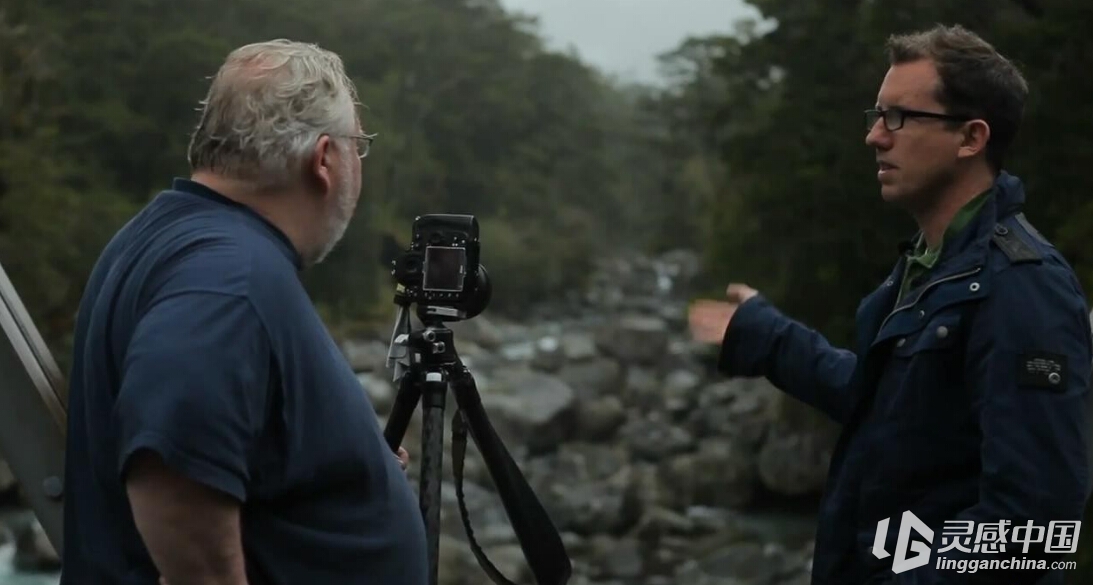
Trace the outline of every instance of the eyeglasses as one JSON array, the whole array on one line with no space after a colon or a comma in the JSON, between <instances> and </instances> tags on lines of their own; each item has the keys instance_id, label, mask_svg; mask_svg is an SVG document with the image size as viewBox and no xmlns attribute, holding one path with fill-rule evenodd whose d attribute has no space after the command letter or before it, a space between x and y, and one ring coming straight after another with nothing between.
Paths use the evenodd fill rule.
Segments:
<instances>
[{"instance_id":1,"label":"eyeglasses","mask_svg":"<svg viewBox=\"0 0 1093 585\"><path fill-rule=\"evenodd\" d=\"M378 135L378 133L370 134L360 133L362 134L339 135L342 137L349 138L353 138L357 143L358 154L360 159L364 159L368 156L370 149L372 143Z\"/></svg>"},{"instance_id":2,"label":"eyeglasses","mask_svg":"<svg viewBox=\"0 0 1093 585\"><path fill-rule=\"evenodd\" d=\"M898 108L890 108L888 109L873 109L865 110L866 129L871 130L875 125L878 119L883 119L885 128L889 131L895 131L902 128L907 118L924 118L946 120L965 122L974 119L969 117Z\"/></svg>"},{"instance_id":3,"label":"eyeglasses","mask_svg":"<svg viewBox=\"0 0 1093 585\"><path fill-rule=\"evenodd\" d=\"M362 134L351 136L357 140L359 158L363 159L367 157L372 143L378 135L378 133L370 134Z\"/></svg>"}]
</instances>

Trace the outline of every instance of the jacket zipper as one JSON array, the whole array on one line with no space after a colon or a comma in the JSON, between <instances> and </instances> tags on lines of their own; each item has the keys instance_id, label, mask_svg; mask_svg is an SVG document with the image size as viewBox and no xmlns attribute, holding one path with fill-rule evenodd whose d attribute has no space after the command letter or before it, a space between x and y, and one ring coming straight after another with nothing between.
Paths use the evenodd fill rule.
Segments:
<instances>
[{"instance_id":1,"label":"jacket zipper","mask_svg":"<svg viewBox=\"0 0 1093 585\"><path fill-rule=\"evenodd\" d=\"M957 279L976 274L982 270L982 267L977 267L974 269L948 276L929 283L921 290L912 303L903 306L895 309L888 314L881 324L877 331L881 331L892 316L904 310L911 308L916 305L923 295L931 288L937 285L948 281Z\"/></svg>"}]
</instances>

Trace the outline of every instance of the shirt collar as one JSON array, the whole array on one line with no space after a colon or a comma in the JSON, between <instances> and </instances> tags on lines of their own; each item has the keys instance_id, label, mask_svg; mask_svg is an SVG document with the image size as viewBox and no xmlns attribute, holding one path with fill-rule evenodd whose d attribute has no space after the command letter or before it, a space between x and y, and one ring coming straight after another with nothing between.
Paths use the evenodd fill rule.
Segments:
<instances>
[{"instance_id":1,"label":"shirt collar","mask_svg":"<svg viewBox=\"0 0 1093 585\"><path fill-rule=\"evenodd\" d=\"M919 234L913 253L914 256L919 257L930 255L935 257L940 255L946 244L952 242L979 212L987 198L995 188L992 186L969 201L957 212L945 230L941 243L936 250L929 250L923 233Z\"/></svg>"},{"instance_id":2,"label":"shirt collar","mask_svg":"<svg viewBox=\"0 0 1093 585\"><path fill-rule=\"evenodd\" d=\"M266 218L247 205L227 197L207 186L191 179L176 177L172 182L172 190L197 196L226 206L235 209L254 220L269 233L273 236L298 271L302 268L302 260L298 251L284 232Z\"/></svg>"}]
</instances>

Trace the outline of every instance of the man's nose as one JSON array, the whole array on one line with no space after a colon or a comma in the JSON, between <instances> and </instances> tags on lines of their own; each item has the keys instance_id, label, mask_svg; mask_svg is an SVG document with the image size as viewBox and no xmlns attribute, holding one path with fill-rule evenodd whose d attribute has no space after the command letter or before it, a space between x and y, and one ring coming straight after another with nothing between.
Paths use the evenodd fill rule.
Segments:
<instances>
[{"instance_id":1,"label":"man's nose","mask_svg":"<svg viewBox=\"0 0 1093 585\"><path fill-rule=\"evenodd\" d=\"M866 135L865 140L865 145L875 148L886 148L890 145L891 134L883 125L882 121L878 120L869 130Z\"/></svg>"}]
</instances>

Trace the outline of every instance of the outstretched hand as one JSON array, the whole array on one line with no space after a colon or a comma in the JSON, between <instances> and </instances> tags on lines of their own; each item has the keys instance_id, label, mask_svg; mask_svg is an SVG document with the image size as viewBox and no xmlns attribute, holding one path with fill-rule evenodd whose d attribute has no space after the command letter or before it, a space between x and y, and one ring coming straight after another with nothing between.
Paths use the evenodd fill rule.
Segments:
<instances>
[{"instance_id":1,"label":"outstretched hand","mask_svg":"<svg viewBox=\"0 0 1093 585\"><path fill-rule=\"evenodd\" d=\"M744 284L734 283L726 287L726 301L704 300L699 300L693 303L689 310L689 325L691 333L693 339L700 342L717 344L721 343L733 316L740 305L758 294L758 291Z\"/></svg>"}]
</instances>

